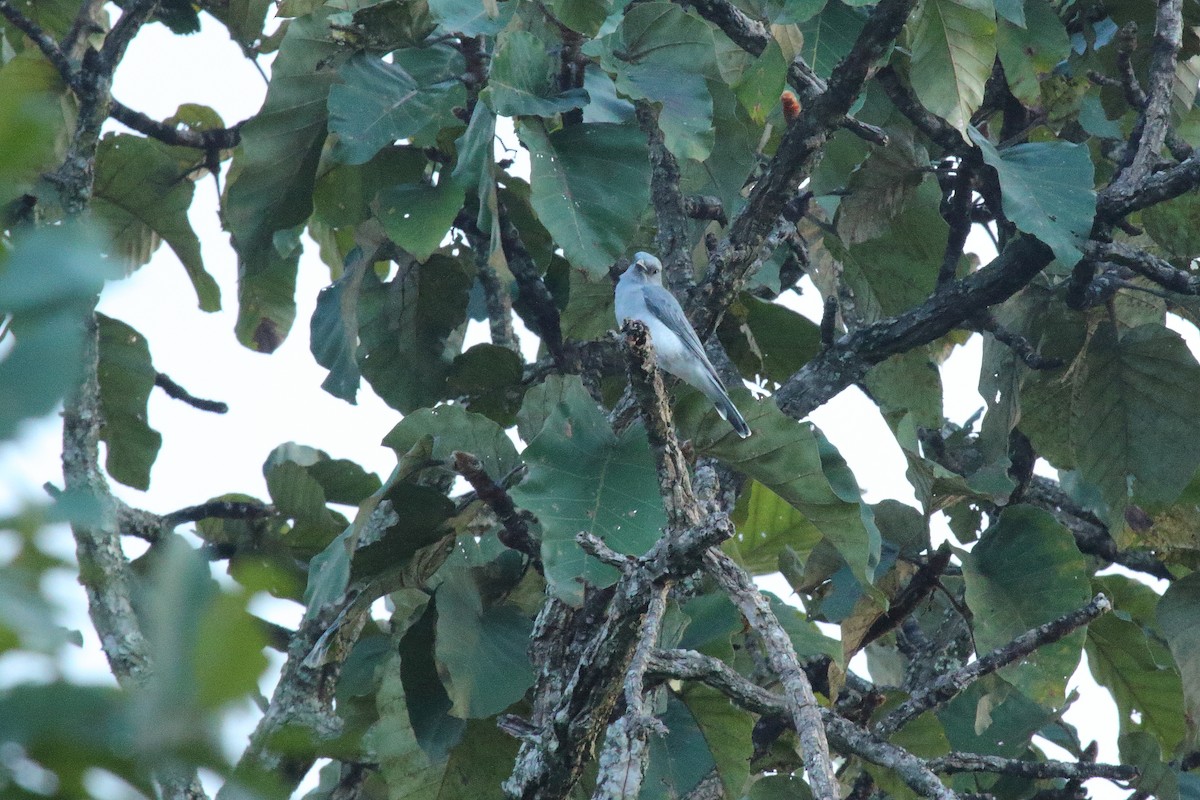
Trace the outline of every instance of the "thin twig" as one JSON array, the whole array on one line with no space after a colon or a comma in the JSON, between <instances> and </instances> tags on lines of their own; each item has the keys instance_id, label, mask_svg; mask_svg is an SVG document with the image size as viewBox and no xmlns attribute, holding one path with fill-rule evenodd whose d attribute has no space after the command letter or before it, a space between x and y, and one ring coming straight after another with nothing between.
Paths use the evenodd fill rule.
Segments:
<instances>
[{"instance_id":1,"label":"thin twig","mask_svg":"<svg viewBox=\"0 0 1200 800\"><path fill-rule=\"evenodd\" d=\"M194 397L181 386L164 373L158 372L155 378L155 385L160 388L170 397L181 401L199 410L220 414L228 413L229 408L227 404L223 402L203 399Z\"/></svg>"}]
</instances>

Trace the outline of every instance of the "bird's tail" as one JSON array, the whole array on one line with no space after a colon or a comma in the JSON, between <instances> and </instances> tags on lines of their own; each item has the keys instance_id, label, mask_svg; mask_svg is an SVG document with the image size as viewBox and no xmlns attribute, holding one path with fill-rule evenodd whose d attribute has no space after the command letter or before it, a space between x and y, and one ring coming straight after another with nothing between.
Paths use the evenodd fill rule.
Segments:
<instances>
[{"instance_id":1,"label":"bird's tail","mask_svg":"<svg viewBox=\"0 0 1200 800\"><path fill-rule=\"evenodd\" d=\"M715 408L721 418L729 422L737 434L743 439L751 436L751 430L747 423L726 392L722 391L717 397L713 397Z\"/></svg>"}]
</instances>

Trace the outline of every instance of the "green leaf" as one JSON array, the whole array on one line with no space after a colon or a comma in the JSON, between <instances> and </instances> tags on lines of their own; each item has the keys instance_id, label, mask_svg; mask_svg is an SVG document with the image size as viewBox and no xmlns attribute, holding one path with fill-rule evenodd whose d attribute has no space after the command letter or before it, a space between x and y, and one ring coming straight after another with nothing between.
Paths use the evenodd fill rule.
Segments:
<instances>
[{"instance_id":1,"label":"green leaf","mask_svg":"<svg viewBox=\"0 0 1200 800\"><path fill-rule=\"evenodd\" d=\"M994 0L995 11L998 17L1019 28L1023 29L1027 27L1026 17L1025 0ZM1046 4L1039 0L1033 0L1033 5Z\"/></svg>"},{"instance_id":2,"label":"green leaf","mask_svg":"<svg viewBox=\"0 0 1200 800\"><path fill-rule=\"evenodd\" d=\"M792 505L758 481L751 481L749 488L739 498L731 518L736 527L736 534L722 547L753 575L771 574L779 569L779 559L785 547L806 555L822 540L821 532Z\"/></svg>"},{"instance_id":3,"label":"green leaf","mask_svg":"<svg viewBox=\"0 0 1200 800\"><path fill-rule=\"evenodd\" d=\"M0 223L6 226L24 194L37 195L35 188L42 175L61 161L74 120L73 102L68 99L68 91L57 70L40 54L35 51L13 57L0 67ZM26 5L26 13L33 9Z\"/></svg>"},{"instance_id":4,"label":"green leaf","mask_svg":"<svg viewBox=\"0 0 1200 800\"><path fill-rule=\"evenodd\" d=\"M835 219L838 237L850 246L876 238L892 230L905 230L906 222L892 223L913 201L931 203L930 191L921 192L930 164L929 154L925 148L902 131L895 135L889 134L890 140L887 147L873 147L865 160L854 169L846 184L847 195L841 198Z\"/></svg>"},{"instance_id":5,"label":"green leaf","mask_svg":"<svg viewBox=\"0 0 1200 800\"><path fill-rule=\"evenodd\" d=\"M466 36L495 35L507 26L518 3L513 0L431 0L428 4L431 13L445 31Z\"/></svg>"},{"instance_id":6,"label":"green leaf","mask_svg":"<svg viewBox=\"0 0 1200 800\"><path fill-rule=\"evenodd\" d=\"M924 301L934 289L949 229L938 211L940 194L936 182L930 181L921 185L911 203L891 222L889 234L845 248L830 236L824 240L831 253L842 259L845 279L855 295L859 313L868 321L874 321L901 313Z\"/></svg>"},{"instance_id":7,"label":"green leaf","mask_svg":"<svg viewBox=\"0 0 1200 800\"><path fill-rule=\"evenodd\" d=\"M720 692L700 684L690 684L679 695L692 716L704 739L725 790L725 797L741 797L750 772L750 763L754 748L752 736L754 719L732 703Z\"/></svg>"},{"instance_id":8,"label":"green leaf","mask_svg":"<svg viewBox=\"0 0 1200 800\"><path fill-rule=\"evenodd\" d=\"M436 591L437 611L436 657L447 693L453 704L449 713L456 717L479 719L499 713L523 697L535 677L527 652L533 623L514 603L485 600L472 570L464 564L452 560L442 572L446 577Z\"/></svg>"},{"instance_id":9,"label":"green leaf","mask_svg":"<svg viewBox=\"0 0 1200 800\"><path fill-rule=\"evenodd\" d=\"M761 483L798 509L838 551L850 566L856 579L865 587L871 585L875 568L879 562L881 541L869 508L842 498L826 475L819 442L814 428L809 423L799 423L783 414L772 402L740 403L739 407L754 433L749 439L740 439L712 408L711 403L697 393L691 393L676 406L676 423L681 432L691 440L697 453L716 458Z\"/></svg>"},{"instance_id":10,"label":"green leaf","mask_svg":"<svg viewBox=\"0 0 1200 800\"><path fill-rule=\"evenodd\" d=\"M819 327L803 316L780 305L742 293L723 318L717 333L740 374L758 374L778 383L782 383L816 354L821 347Z\"/></svg>"},{"instance_id":11,"label":"green leaf","mask_svg":"<svg viewBox=\"0 0 1200 800\"><path fill-rule=\"evenodd\" d=\"M1188 745L1194 745L1197 737L1197 717L1200 712L1200 621L1197 616L1200 611L1200 573L1193 573L1172 583L1158 604L1157 620L1177 665L1182 678L1185 718L1188 722Z\"/></svg>"},{"instance_id":12,"label":"green leaf","mask_svg":"<svg viewBox=\"0 0 1200 800\"><path fill-rule=\"evenodd\" d=\"M718 75L712 30L707 23L687 13L678 5L665 2L644 2L630 7L613 33L585 47L585 52L600 56L602 67L615 74L618 91L633 99L647 99L661 104L659 123L666 147L679 159L705 160L714 146L712 99L706 81Z\"/></svg>"},{"instance_id":13,"label":"green leaf","mask_svg":"<svg viewBox=\"0 0 1200 800\"><path fill-rule=\"evenodd\" d=\"M581 530L595 534L620 553L642 555L658 540L665 519L654 463L646 441L644 429L638 424L632 425L619 437L613 433L605 416L576 378L572 378L536 437L530 443L522 455L530 468L527 477L511 491L516 504L536 514L543 528L542 555L549 588L562 600L578 604L583 600L584 583L596 588L611 585L618 577L616 570L587 556L574 540Z\"/></svg>"},{"instance_id":14,"label":"green leaf","mask_svg":"<svg viewBox=\"0 0 1200 800\"><path fill-rule=\"evenodd\" d=\"M1031 737L1055 717L1057 712L1039 705L998 676L992 675L978 680L936 712L953 750L1015 758L1027 750Z\"/></svg>"},{"instance_id":15,"label":"green leaf","mask_svg":"<svg viewBox=\"0 0 1200 800\"><path fill-rule=\"evenodd\" d=\"M40 227L14 239L13 245L0 262L0 315L12 314L11 333L0 341L6 347L14 341L0 361L0 384L6 388L0 407L0 440L12 437L22 419L48 414L81 374L85 343L85 325L105 276L105 266L97 255L105 249L102 241L91 229L76 224Z\"/></svg>"},{"instance_id":16,"label":"green leaf","mask_svg":"<svg viewBox=\"0 0 1200 800\"><path fill-rule=\"evenodd\" d=\"M1146 732L1136 731L1121 736L1118 741L1120 756L1120 763L1131 764L1139 768L1140 773L1134 784L1139 792L1164 800L1179 800L1179 777L1175 769L1163 759L1163 755L1156 740Z\"/></svg>"},{"instance_id":17,"label":"green leaf","mask_svg":"<svg viewBox=\"0 0 1200 800\"><path fill-rule=\"evenodd\" d=\"M337 518L326 506L327 500L323 487L302 465L292 461L284 461L268 469L266 476L266 481L269 494L279 514L294 521L292 528L285 536L285 543L302 558L311 556L323 549L345 528L344 521Z\"/></svg>"},{"instance_id":18,"label":"green leaf","mask_svg":"<svg viewBox=\"0 0 1200 800\"><path fill-rule=\"evenodd\" d=\"M600 276L625 252L637 230L639 219L649 203L649 177L647 147L644 136L636 127L608 124L583 124L570 126L548 135L539 121L520 125L519 132L531 155L532 204L540 221L552 235L572 265L583 267Z\"/></svg>"},{"instance_id":19,"label":"green leaf","mask_svg":"<svg viewBox=\"0 0 1200 800\"><path fill-rule=\"evenodd\" d=\"M743 74L741 80L733 89L740 103L752 120L759 125L765 123L768 115L778 107L780 95L785 87L785 78L787 67L781 48L775 39L771 39L766 48Z\"/></svg>"},{"instance_id":20,"label":"green leaf","mask_svg":"<svg viewBox=\"0 0 1200 800\"><path fill-rule=\"evenodd\" d=\"M361 375L355 356L358 344L358 302L364 271L371 266L362 262L366 257L361 247L356 247L348 257L346 268L341 277L318 294L310 326L310 349L317 363L330 371L320 386L328 393L355 405Z\"/></svg>"},{"instance_id":21,"label":"green leaf","mask_svg":"<svg viewBox=\"0 0 1200 800\"><path fill-rule=\"evenodd\" d=\"M376 201L376 215L389 237L399 246L421 261L428 259L440 246L463 203L464 190L449 179L434 186L423 184L410 184L394 186L381 190Z\"/></svg>"},{"instance_id":22,"label":"green leaf","mask_svg":"<svg viewBox=\"0 0 1200 800\"><path fill-rule=\"evenodd\" d=\"M1114 614L1107 614L1089 623L1086 646L1089 668L1096 681L1110 691L1117 706L1121 733L1141 729L1155 736L1164 751L1173 752L1184 736L1183 693L1180 675L1175 669L1161 667L1153 658L1146 633L1140 625Z\"/></svg>"},{"instance_id":23,"label":"green leaf","mask_svg":"<svg viewBox=\"0 0 1200 800\"><path fill-rule=\"evenodd\" d=\"M1019 0L1008 0L1020 13L1020 21L1008 18L1004 13L1001 3L997 3L997 13L1005 18L998 20L996 42L997 50L1010 90L1026 106L1034 107L1041 104L1041 80L1053 71L1056 65L1067 58L1070 53L1070 39L1066 29L1055 10L1047 0L1030 0L1027 10Z\"/></svg>"},{"instance_id":24,"label":"green leaf","mask_svg":"<svg viewBox=\"0 0 1200 800\"><path fill-rule=\"evenodd\" d=\"M106 470L115 480L137 489L146 490L150 484L150 471L162 443L162 435L147 425L147 404L157 376L145 337L123 322L97 313L99 332L98 376L100 391L100 404L104 421L99 437L106 443Z\"/></svg>"},{"instance_id":25,"label":"green leaf","mask_svg":"<svg viewBox=\"0 0 1200 800\"><path fill-rule=\"evenodd\" d=\"M39 585L41 575L38 570L12 562L0 568L0 654L16 649L34 653L52 655L67 643L83 644L79 635L55 623L56 608L41 592Z\"/></svg>"},{"instance_id":26,"label":"green leaf","mask_svg":"<svg viewBox=\"0 0 1200 800\"><path fill-rule=\"evenodd\" d=\"M449 752L461 739L466 727L463 720L449 715L451 703L440 678L434 656L437 615L436 603L429 603L421 614L402 635L398 648L399 672L405 704L405 709L385 710L381 702L391 694L398 693L401 688L386 676L379 692L381 720L391 715L405 714L404 723L411 721L411 732L430 763L444 762ZM394 675L394 668L387 673Z\"/></svg>"},{"instance_id":27,"label":"green leaf","mask_svg":"<svg viewBox=\"0 0 1200 800\"><path fill-rule=\"evenodd\" d=\"M395 51L390 63L370 54L358 54L347 60L338 73L343 82L332 87L328 96L329 132L338 135L332 155L343 163L360 164L367 162L384 147L401 139L409 139L418 144L430 144L439 129L457 124L452 108L466 103L465 89L459 79L466 67L458 51L446 45L435 45L427 48L409 48Z\"/></svg>"},{"instance_id":28,"label":"green leaf","mask_svg":"<svg viewBox=\"0 0 1200 800\"><path fill-rule=\"evenodd\" d=\"M233 159L223 216L239 255L239 296L238 339L244 346L263 352L273 352L286 337L295 315L294 292L299 245L277 247L275 234L302 224L312 211L312 193L317 165L326 134L325 102L336 73L324 66L343 52L330 38L326 20L328 8L291 22L272 67L272 77L263 108L241 128L241 146Z\"/></svg>"},{"instance_id":29,"label":"green leaf","mask_svg":"<svg viewBox=\"0 0 1200 800\"><path fill-rule=\"evenodd\" d=\"M546 44L534 34L527 31L514 30L502 32L498 38L489 73L487 86L479 96L497 115L511 117L530 115L546 117L588 104L588 95L583 89L571 89L564 92L559 91L557 80L558 67L546 51Z\"/></svg>"},{"instance_id":30,"label":"green leaf","mask_svg":"<svg viewBox=\"0 0 1200 800\"><path fill-rule=\"evenodd\" d=\"M1070 534L1046 512L1027 506L1010 506L1002 512L997 523L987 530L969 554L962 554L967 606L974 612L976 649L979 656L1007 643L1017 635L1085 605L1090 599L1087 564ZM1005 668L999 673L1029 698L1049 708L1056 708L1064 702L1066 683L1079 662L1085 632L1077 630L1060 641L1043 646L1017 664Z\"/></svg>"},{"instance_id":31,"label":"green leaf","mask_svg":"<svg viewBox=\"0 0 1200 800\"><path fill-rule=\"evenodd\" d=\"M1089 339L1081 368L1083 372L1075 387L1071 424L1072 441L1082 477L1099 488L1115 514L1125 507L1131 486L1137 496L1153 502L1168 503L1176 499L1200 464L1200 367L1179 335L1157 324L1145 324L1119 337L1112 324L1105 324Z\"/></svg>"},{"instance_id":32,"label":"green leaf","mask_svg":"<svg viewBox=\"0 0 1200 800\"><path fill-rule=\"evenodd\" d=\"M358 364L363 375L383 400L405 414L444 398L446 391L445 379L452 360L460 348L453 333L465 322L471 278L461 261L437 254L423 264L412 264L405 267L389 283L381 283L371 269L365 272L359 304L359 337Z\"/></svg>"},{"instance_id":33,"label":"green leaf","mask_svg":"<svg viewBox=\"0 0 1200 800\"><path fill-rule=\"evenodd\" d=\"M206 13L210 14L226 25L232 39L244 48L251 48L259 43L268 11L272 5L271 0L229 0L229 2L205 8Z\"/></svg>"},{"instance_id":34,"label":"green leaf","mask_svg":"<svg viewBox=\"0 0 1200 800\"><path fill-rule=\"evenodd\" d=\"M1019 145L999 151L976 129L970 128L970 137L981 149L985 162L997 171L1001 187L1005 215L1021 230L1038 238L1053 250L1057 260L1067 267L1073 266L1082 256L1078 246L1088 237L1095 214L1094 168L1086 145L1063 142L1041 142Z\"/></svg>"},{"instance_id":35,"label":"green leaf","mask_svg":"<svg viewBox=\"0 0 1200 800\"><path fill-rule=\"evenodd\" d=\"M479 458L488 474L494 481L500 482L521 463L512 441L499 425L484 416L470 412L458 405L442 405L434 408L421 408L405 416L383 439L383 445L395 450L398 456L403 456L425 437L431 438L431 458L449 463L455 450L467 452Z\"/></svg>"},{"instance_id":36,"label":"green leaf","mask_svg":"<svg viewBox=\"0 0 1200 800\"><path fill-rule=\"evenodd\" d=\"M807 21L822 11L827 6L827 0L783 0L781 9L772 20L773 24L780 25L802 23Z\"/></svg>"},{"instance_id":37,"label":"green leaf","mask_svg":"<svg viewBox=\"0 0 1200 800\"><path fill-rule=\"evenodd\" d=\"M966 136L972 114L982 105L985 83L991 74L996 55L996 20L991 0L920 0L907 26L912 60L910 80L917 96L929 111L944 119Z\"/></svg>"},{"instance_id":38,"label":"green leaf","mask_svg":"<svg viewBox=\"0 0 1200 800\"><path fill-rule=\"evenodd\" d=\"M596 34L613 9L616 0L550 0L547 4L556 19L571 29L590 37Z\"/></svg>"},{"instance_id":39,"label":"green leaf","mask_svg":"<svg viewBox=\"0 0 1200 800\"><path fill-rule=\"evenodd\" d=\"M649 761L643 779L642 798L678 798L688 796L704 777L716 767L712 753L696 718L676 694L668 693L666 711L660 717L668 732L665 736L651 736L649 748Z\"/></svg>"},{"instance_id":40,"label":"green leaf","mask_svg":"<svg viewBox=\"0 0 1200 800\"><path fill-rule=\"evenodd\" d=\"M461 397L467 397L467 409L486 416L507 427L513 425L524 394L523 380L523 363L520 356L511 349L491 344L477 344L455 358L447 379L449 391Z\"/></svg>"},{"instance_id":41,"label":"green leaf","mask_svg":"<svg viewBox=\"0 0 1200 800\"><path fill-rule=\"evenodd\" d=\"M709 90L713 99L713 126L716 139L720 143L704 162L686 161L680 165L682 174L681 188L684 192L717 196L721 201L727 216L732 218L747 202L740 192L755 162L758 142L762 132L761 128L751 123L741 112L740 105L732 90L722 81L709 81Z\"/></svg>"},{"instance_id":42,"label":"green leaf","mask_svg":"<svg viewBox=\"0 0 1200 800\"><path fill-rule=\"evenodd\" d=\"M799 28L803 36L803 44L799 53L820 77L827 79L831 76L838 62L849 53L865 23L865 19L840 0L830 0L819 13L800 23Z\"/></svg>"},{"instance_id":43,"label":"green leaf","mask_svg":"<svg viewBox=\"0 0 1200 800\"><path fill-rule=\"evenodd\" d=\"M916 426L931 429L940 429L943 423L943 401L941 375L926 348L915 348L904 353L893 356L871 368L865 379L866 386L885 414L909 415Z\"/></svg>"},{"instance_id":44,"label":"green leaf","mask_svg":"<svg viewBox=\"0 0 1200 800\"><path fill-rule=\"evenodd\" d=\"M1156 242L1163 247L1184 266L1189 266L1191 261L1200 255L1200 198L1189 192L1167 201L1152 206L1142 211L1142 219L1147 233Z\"/></svg>"}]
</instances>

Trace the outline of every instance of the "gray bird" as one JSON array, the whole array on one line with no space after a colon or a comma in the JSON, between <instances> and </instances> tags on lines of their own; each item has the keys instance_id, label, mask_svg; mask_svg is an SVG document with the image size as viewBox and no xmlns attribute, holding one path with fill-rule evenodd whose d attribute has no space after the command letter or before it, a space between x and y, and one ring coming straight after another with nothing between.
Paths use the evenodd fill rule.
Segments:
<instances>
[{"instance_id":1,"label":"gray bird","mask_svg":"<svg viewBox=\"0 0 1200 800\"><path fill-rule=\"evenodd\" d=\"M751 435L750 428L731 400L723 383L709 360L697 335L676 298L662 285L662 264L658 258L645 252L637 252L634 261L617 282L615 297L615 309L618 325L629 319L641 321L648 327L660 367L696 388L712 401L721 418L728 421L741 438Z\"/></svg>"}]
</instances>

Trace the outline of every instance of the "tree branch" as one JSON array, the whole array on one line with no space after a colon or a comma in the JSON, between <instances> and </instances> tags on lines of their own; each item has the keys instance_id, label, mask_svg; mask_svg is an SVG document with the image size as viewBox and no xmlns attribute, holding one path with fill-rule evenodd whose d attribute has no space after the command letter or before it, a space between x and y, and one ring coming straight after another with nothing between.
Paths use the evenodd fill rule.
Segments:
<instances>
[{"instance_id":1,"label":"tree branch","mask_svg":"<svg viewBox=\"0 0 1200 800\"><path fill-rule=\"evenodd\" d=\"M720 550L712 549L705 556L705 569L728 594L762 642L770 668L778 677L783 687L789 716L800 737L803 758L815 800L838 800L840 793L837 777L830 758L825 728L822 722L821 711L806 675L800 667L791 639L783 629L765 597L758 590L749 575Z\"/></svg>"},{"instance_id":2,"label":"tree branch","mask_svg":"<svg viewBox=\"0 0 1200 800\"><path fill-rule=\"evenodd\" d=\"M475 491L479 499L492 509L504 530L498 537L505 546L523 553L536 560L541 560L540 546L529 532L528 513L518 510L507 491L491 479L480 460L474 455L456 450L453 454L455 470L466 479Z\"/></svg>"},{"instance_id":3,"label":"tree branch","mask_svg":"<svg viewBox=\"0 0 1200 800\"><path fill-rule=\"evenodd\" d=\"M987 772L1014 776L1031 779L1051 779L1086 780L1092 778L1103 778L1115 781L1128 781L1136 779L1139 774L1138 767L1130 765L1116 765L1083 761L1075 763L1056 761L1035 761L969 753L953 753L928 761L928 768L937 773Z\"/></svg>"},{"instance_id":4,"label":"tree branch","mask_svg":"<svg viewBox=\"0 0 1200 800\"><path fill-rule=\"evenodd\" d=\"M1009 642L961 668L940 677L931 684L918 689L904 702L875 725L874 732L881 737L888 737L924 712L947 702L976 680L1001 668L1045 645L1059 640L1112 608L1111 602L1103 595L1098 595L1082 608L1023 633Z\"/></svg>"},{"instance_id":5,"label":"tree branch","mask_svg":"<svg viewBox=\"0 0 1200 800\"><path fill-rule=\"evenodd\" d=\"M728 0L676 0L680 5L693 7L701 16L722 30L738 46L755 56L761 55L772 39L770 32L763 23L750 17Z\"/></svg>"},{"instance_id":6,"label":"tree branch","mask_svg":"<svg viewBox=\"0 0 1200 800\"><path fill-rule=\"evenodd\" d=\"M1124 265L1154 282L1173 292L1186 295L1200 295L1200 275L1196 275L1172 266L1169 262L1132 245L1116 242L1108 243L1089 241L1084 252L1087 257Z\"/></svg>"},{"instance_id":7,"label":"tree branch","mask_svg":"<svg viewBox=\"0 0 1200 800\"><path fill-rule=\"evenodd\" d=\"M657 225L655 244L664 266L669 290L678 295L690 289L694 282L694 270L690 255L686 203L680 189L680 172L678 163L674 156L666 147L658 122L658 112L649 101L641 100L636 103L636 112L639 125L648 138L651 173L651 201L655 210Z\"/></svg>"},{"instance_id":8,"label":"tree branch","mask_svg":"<svg viewBox=\"0 0 1200 800\"><path fill-rule=\"evenodd\" d=\"M155 385L160 388L170 397L181 401L199 410L220 414L228 413L229 408L227 404L223 402L203 399L194 397L181 386L164 373L158 372L155 377Z\"/></svg>"}]
</instances>

